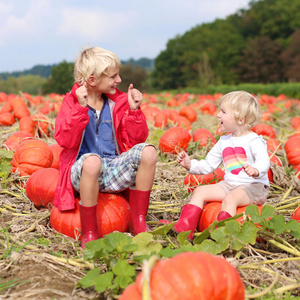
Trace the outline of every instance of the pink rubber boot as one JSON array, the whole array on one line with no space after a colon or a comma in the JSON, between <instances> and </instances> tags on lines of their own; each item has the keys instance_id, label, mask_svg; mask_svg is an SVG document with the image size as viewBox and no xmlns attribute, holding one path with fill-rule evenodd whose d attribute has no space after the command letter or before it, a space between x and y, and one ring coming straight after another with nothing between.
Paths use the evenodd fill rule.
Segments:
<instances>
[{"instance_id":1,"label":"pink rubber boot","mask_svg":"<svg viewBox=\"0 0 300 300\"><path fill-rule=\"evenodd\" d=\"M151 191L143 191L131 189L129 191L129 203L130 207L131 223L131 233L132 235L136 235L142 232L150 231L150 230L146 223L146 218L148 211L150 196Z\"/></svg>"},{"instance_id":2,"label":"pink rubber boot","mask_svg":"<svg viewBox=\"0 0 300 300\"><path fill-rule=\"evenodd\" d=\"M222 211L218 214L217 219L219 221L221 221L232 217L232 215L225 211Z\"/></svg>"},{"instance_id":3,"label":"pink rubber boot","mask_svg":"<svg viewBox=\"0 0 300 300\"><path fill-rule=\"evenodd\" d=\"M195 205L191 204L187 204L182 207L182 208L180 217L174 227L177 232L189 231L190 229L191 231L188 237L191 241L193 239L194 233L195 230L199 222L200 217L202 212L201 208Z\"/></svg>"},{"instance_id":4,"label":"pink rubber boot","mask_svg":"<svg viewBox=\"0 0 300 300\"><path fill-rule=\"evenodd\" d=\"M97 225L97 215L96 213L97 205L89 207L85 206L82 206L80 203L79 207L80 211L81 227L81 246L84 250L86 243L93 240L98 240L99 236Z\"/></svg>"}]
</instances>

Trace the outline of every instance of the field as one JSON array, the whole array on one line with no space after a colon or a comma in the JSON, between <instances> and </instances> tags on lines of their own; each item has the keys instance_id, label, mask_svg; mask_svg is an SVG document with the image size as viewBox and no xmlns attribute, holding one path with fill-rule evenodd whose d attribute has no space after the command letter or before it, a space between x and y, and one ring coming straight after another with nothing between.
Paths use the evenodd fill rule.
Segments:
<instances>
[{"instance_id":1,"label":"field","mask_svg":"<svg viewBox=\"0 0 300 300\"><path fill-rule=\"evenodd\" d=\"M170 257L180 252L202 250L225 258L238 270L246 290L246 299L300 299L300 293L300 247L299 243L300 225L292 219L300 201L300 190L299 169L296 163L300 161L299 141L287 149L286 143L300 131L299 113L300 101L296 99L290 99L283 95L276 97L269 95L256 95L262 110L262 124L269 126L255 129L268 141L274 139L280 143L268 145L270 152L272 177L267 206L261 217L254 211L251 216L260 224L246 239L243 235L247 228L233 234L225 241L213 233L224 233L225 229L230 230L234 225L230 223L221 224L217 231L212 228L196 233L195 244L189 243L184 235L177 235L169 226L162 226L158 223L162 218L173 222L178 219L182 205L188 203L191 196L190 186L183 184L188 172L176 163L176 154L162 152L159 145L161 135L169 129L180 125L188 131L191 136L198 128L207 128L217 141L220 134L218 121L215 115L221 94L209 95L177 94L162 93L153 95L144 94L144 103L142 109L147 119L149 130L148 142L153 144L159 149L155 180L152 190L151 199L147 220L150 228L155 231L153 237L143 245L146 250L139 253L149 257L152 252L164 257ZM50 225L51 207L38 209L26 194L26 184L31 175L22 176L18 171L11 173L10 162L16 149L10 150L4 145L8 138L20 130L20 121L22 117L15 112L13 104L7 111L14 115L14 120L10 122L3 118L4 106L14 98L22 99L36 125L33 135L49 145L55 144L54 135L55 119L63 97L54 93L45 97L33 96L25 93L18 96L6 96L0 93L0 141L2 148L0 154L0 185L0 299L117 299L122 290L122 284L104 289L88 281L78 283L89 271L98 268L103 275L111 270L111 257L118 260L121 256L111 250L106 258L98 257L92 252L84 253L78 241L54 231ZM212 139L206 139L196 142L191 139L185 146L192 158L200 159L205 157L212 145ZM134 267L137 273L142 270L142 260L134 260L136 251L121 253ZM171 111L182 111L180 120L171 120ZM192 112L181 110L185 107L192 108L196 115L192 116ZM155 116L162 112L169 117L160 119ZM176 152L183 146L177 140ZM273 156L279 158L279 164L274 162ZM244 225L255 222L246 219ZM123 235L132 238L129 233ZM134 274L130 280L136 279Z\"/></svg>"}]
</instances>

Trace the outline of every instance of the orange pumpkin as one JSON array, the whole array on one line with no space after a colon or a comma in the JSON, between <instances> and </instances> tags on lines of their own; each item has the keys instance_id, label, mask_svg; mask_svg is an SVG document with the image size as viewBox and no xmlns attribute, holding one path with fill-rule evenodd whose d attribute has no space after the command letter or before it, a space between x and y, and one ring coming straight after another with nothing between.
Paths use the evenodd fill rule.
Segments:
<instances>
[{"instance_id":1,"label":"orange pumpkin","mask_svg":"<svg viewBox=\"0 0 300 300\"><path fill-rule=\"evenodd\" d=\"M38 170L42 168L47 168L51 167L53 160L53 153L50 147L42 140L31 138L25 139L20 142L16 149L11 162L12 166L12 173L19 172L21 176L27 176L32 174Z\"/></svg>"},{"instance_id":2,"label":"orange pumpkin","mask_svg":"<svg viewBox=\"0 0 300 300\"><path fill-rule=\"evenodd\" d=\"M191 123L195 122L197 119L197 114L195 110L192 106L185 106L181 108L179 112L179 115L186 117Z\"/></svg>"},{"instance_id":3,"label":"orange pumpkin","mask_svg":"<svg viewBox=\"0 0 300 300\"><path fill-rule=\"evenodd\" d=\"M295 134L291 136L290 136L286 142L284 147L285 149L285 150L289 164L295 168L300 164L300 134Z\"/></svg>"},{"instance_id":4,"label":"orange pumpkin","mask_svg":"<svg viewBox=\"0 0 300 300\"><path fill-rule=\"evenodd\" d=\"M17 118L19 121L22 117L26 116L30 116L30 112L24 100L20 97L16 97L12 99L11 100L11 106L12 106L15 118Z\"/></svg>"},{"instance_id":5,"label":"orange pumpkin","mask_svg":"<svg viewBox=\"0 0 300 300\"><path fill-rule=\"evenodd\" d=\"M124 232L128 232L130 227L130 210L129 205L125 198L120 194L115 194L99 193L97 208L98 231L101 238L102 237L114 231ZM58 232L68 236L74 239L80 239L81 226L79 204L80 199L76 198L76 207L74 210L66 211L59 211L57 207L52 208L50 216L50 224L52 228Z\"/></svg>"},{"instance_id":6,"label":"orange pumpkin","mask_svg":"<svg viewBox=\"0 0 300 300\"><path fill-rule=\"evenodd\" d=\"M38 113L31 116L31 117L34 122L34 123L37 128L39 133L42 135L45 134L43 135L49 136L49 129L53 129L53 127L50 123L48 119L45 115L41 113Z\"/></svg>"},{"instance_id":7,"label":"orange pumpkin","mask_svg":"<svg viewBox=\"0 0 300 300\"><path fill-rule=\"evenodd\" d=\"M58 180L59 172L56 168L44 168L35 172L31 175L27 181L26 186L26 192L27 196L34 204L38 208L51 208L51 203L53 202L56 188Z\"/></svg>"},{"instance_id":8,"label":"orange pumpkin","mask_svg":"<svg viewBox=\"0 0 300 300\"><path fill-rule=\"evenodd\" d=\"M267 147L268 150L272 152L274 152L281 149L281 145L279 141L275 138L271 138L266 141Z\"/></svg>"},{"instance_id":9,"label":"orange pumpkin","mask_svg":"<svg viewBox=\"0 0 300 300\"><path fill-rule=\"evenodd\" d=\"M167 125L168 119L167 114L165 112L161 111L162 112L158 112L155 116L154 119L154 126L157 127L163 128L164 127Z\"/></svg>"},{"instance_id":10,"label":"orange pumpkin","mask_svg":"<svg viewBox=\"0 0 300 300\"><path fill-rule=\"evenodd\" d=\"M15 151L15 150L21 141L22 139L32 137L32 135L26 131L18 131L14 133L4 142L4 146L9 150L11 150Z\"/></svg>"},{"instance_id":11,"label":"orange pumpkin","mask_svg":"<svg viewBox=\"0 0 300 300\"><path fill-rule=\"evenodd\" d=\"M209 174L203 175L199 175L187 174L184 180L183 184L186 186L188 186L188 192L193 192L196 187L200 185L209 184L214 184L219 181L224 180L224 177L225 173L222 169L218 168L215 171Z\"/></svg>"},{"instance_id":12,"label":"orange pumpkin","mask_svg":"<svg viewBox=\"0 0 300 300\"><path fill-rule=\"evenodd\" d=\"M158 147L163 153L167 153L176 154L183 150L185 151L186 150L191 139L191 137L187 129L186 129L182 127L172 127L170 128L164 132L160 138Z\"/></svg>"},{"instance_id":13,"label":"orange pumpkin","mask_svg":"<svg viewBox=\"0 0 300 300\"><path fill-rule=\"evenodd\" d=\"M171 258L159 260L149 273L149 299L156 300L168 299L177 300L214 299L225 299L244 300L244 285L237 270L223 257L213 255L209 253L201 252L183 252ZM142 300L143 272L147 273L146 269L137 276L136 282L125 289L118 300Z\"/></svg>"},{"instance_id":14,"label":"orange pumpkin","mask_svg":"<svg viewBox=\"0 0 300 300\"><path fill-rule=\"evenodd\" d=\"M0 127L1 125L6 126L11 126L15 123L15 119L14 115L10 112L5 112L0 114Z\"/></svg>"},{"instance_id":15,"label":"orange pumpkin","mask_svg":"<svg viewBox=\"0 0 300 300\"><path fill-rule=\"evenodd\" d=\"M51 149L53 153L53 161L51 167L57 169L59 169L59 160L60 154L63 149L63 148L56 143L54 144L53 144L49 146Z\"/></svg>"},{"instance_id":16,"label":"orange pumpkin","mask_svg":"<svg viewBox=\"0 0 300 300\"><path fill-rule=\"evenodd\" d=\"M216 140L212 133L207 129L205 128L197 128L199 129L195 130L192 137L194 142L199 141L199 149L208 145L209 141L214 145L216 142Z\"/></svg>"},{"instance_id":17,"label":"orange pumpkin","mask_svg":"<svg viewBox=\"0 0 300 300\"><path fill-rule=\"evenodd\" d=\"M33 136L35 136L36 130L37 129L35 124L31 117L29 116L24 116L26 117L22 117L19 121L19 127L20 131L26 131L32 135Z\"/></svg>"},{"instance_id":18,"label":"orange pumpkin","mask_svg":"<svg viewBox=\"0 0 300 300\"><path fill-rule=\"evenodd\" d=\"M267 124L258 124L252 128L252 131L258 134L259 135L266 136L270 138L276 138L276 133L273 127Z\"/></svg>"},{"instance_id":19,"label":"orange pumpkin","mask_svg":"<svg viewBox=\"0 0 300 300\"><path fill-rule=\"evenodd\" d=\"M213 222L217 220L217 217L221 210L221 206L222 204L221 202L213 201L215 202L210 202L206 204L203 208L203 211L201 215L197 230L201 232L210 226ZM240 214L244 212L245 212L246 206L237 207L236 214ZM243 222L243 217L241 217L236 220L241 223ZM260 212L263 207L264 206L258 206L259 212Z\"/></svg>"},{"instance_id":20,"label":"orange pumpkin","mask_svg":"<svg viewBox=\"0 0 300 300\"><path fill-rule=\"evenodd\" d=\"M275 155L274 155L268 151L268 154L270 158L270 161L274 163L279 166L282 166L281 160ZM273 179L273 172L270 166L270 169L268 171L268 178L270 182L274 182Z\"/></svg>"}]
</instances>

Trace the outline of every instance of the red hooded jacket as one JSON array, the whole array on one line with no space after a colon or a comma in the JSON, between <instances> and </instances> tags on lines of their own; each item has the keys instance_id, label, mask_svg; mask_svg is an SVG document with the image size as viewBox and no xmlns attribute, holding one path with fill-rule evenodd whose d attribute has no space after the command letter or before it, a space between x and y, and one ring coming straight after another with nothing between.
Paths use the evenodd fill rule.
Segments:
<instances>
[{"instance_id":1,"label":"red hooded jacket","mask_svg":"<svg viewBox=\"0 0 300 300\"><path fill-rule=\"evenodd\" d=\"M71 168L77 157L79 151L85 128L89 121L88 111L88 107L84 107L79 104L75 91L79 87L76 83L63 100L62 105L55 122L55 138L57 142L63 149L60 156L59 163L59 176L53 205L57 207L60 211L70 210L75 208L75 198L70 176ZM148 135L148 129L145 117L141 110L133 111L129 109L128 96L126 93L117 90L116 94L112 95L107 95L109 99L109 104L112 114L114 129L114 136L117 142L119 154L123 152L137 144L145 142Z\"/></svg>"}]
</instances>

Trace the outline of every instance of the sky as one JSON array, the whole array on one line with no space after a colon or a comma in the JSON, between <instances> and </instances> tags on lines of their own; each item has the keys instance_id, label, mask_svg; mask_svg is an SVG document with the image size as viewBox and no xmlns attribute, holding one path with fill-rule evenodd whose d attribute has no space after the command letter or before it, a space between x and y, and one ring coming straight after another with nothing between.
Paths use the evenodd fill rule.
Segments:
<instances>
[{"instance_id":1,"label":"sky","mask_svg":"<svg viewBox=\"0 0 300 300\"><path fill-rule=\"evenodd\" d=\"M132 58L137 60L144 57L152 59L158 56L160 52L166 49L167 42L178 35L182 35L198 25L213 22L216 18L223 19L241 9L247 9L250 0L104 0L91 0L87 1L71 0L0 0L0 72L24 71L36 65L47 65L58 64L64 61L73 62L84 48L98 46L114 52L121 60L125 61Z\"/></svg>"}]
</instances>

